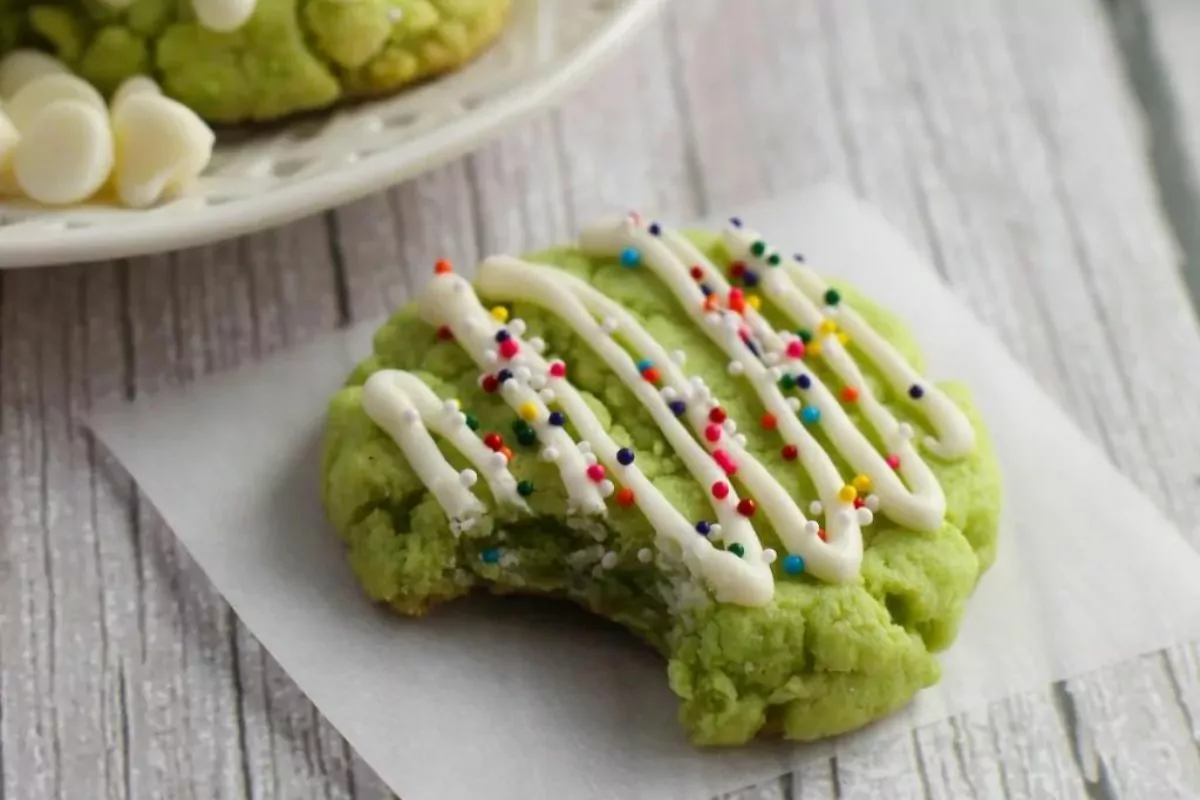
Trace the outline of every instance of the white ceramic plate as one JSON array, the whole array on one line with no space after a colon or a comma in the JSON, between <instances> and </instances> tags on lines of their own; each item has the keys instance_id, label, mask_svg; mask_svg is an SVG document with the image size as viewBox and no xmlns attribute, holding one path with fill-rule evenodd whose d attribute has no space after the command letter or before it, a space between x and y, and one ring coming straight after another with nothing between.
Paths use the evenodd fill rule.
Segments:
<instances>
[{"instance_id":1,"label":"white ceramic plate","mask_svg":"<svg viewBox=\"0 0 1200 800\"><path fill-rule=\"evenodd\" d=\"M0 269L118 258L196 245L270 227L356 199L457 157L554 100L580 82L641 27L664 0L517 0L510 28L487 54L458 73L389 99L346 109L317 120L302 120L265 134L221 142L205 175L189 195L154 209L138 211L95 205L55 210L12 202L0 203Z\"/></svg>"}]
</instances>

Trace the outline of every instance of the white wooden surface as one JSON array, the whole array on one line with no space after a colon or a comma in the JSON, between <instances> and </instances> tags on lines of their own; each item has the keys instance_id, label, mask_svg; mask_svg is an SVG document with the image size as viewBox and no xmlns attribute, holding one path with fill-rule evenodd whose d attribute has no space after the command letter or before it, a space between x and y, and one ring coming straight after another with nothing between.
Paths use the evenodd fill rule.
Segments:
<instances>
[{"instance_id":1,"label":"white wooden surface","mask_svg":"<svg viewBox=\"0 0 1200 800\"><path fill-rule=\"evenodd\" d=\"M826 178L843 180L886 211L1119 466L1200 543L1200 333L1178 269L1180 258L1147 154L1149 129L1119 52L1109 3L1090 0L686 0L573 101L474 156L384 194L284 229L201 250L110 264L2 274L0 286L0 798L382 798L388 793L233 616L147 504L87 437L75 418L99 400L132 396L241 364L399 303L407 295L405 265L543 245L570 235L576 224L616 205L683 219ZM1200 796L1200 648L1185 645L925 729L889 748L842 758L742 792L742 798L1160 798Z\"/></svg>"}]
</instances>

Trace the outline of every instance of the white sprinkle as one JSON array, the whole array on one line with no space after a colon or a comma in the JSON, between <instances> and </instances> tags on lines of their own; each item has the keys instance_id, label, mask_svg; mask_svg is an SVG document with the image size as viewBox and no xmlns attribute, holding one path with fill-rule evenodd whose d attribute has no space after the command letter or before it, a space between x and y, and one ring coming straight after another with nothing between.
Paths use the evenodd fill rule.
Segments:
<instances>
[{"instance_id":1,"label":"white sprinkle","mask_svg":"<svg viewBox=\"0 0 1200 800\"><path fill-rule=\"evenodd\" d=\"M737 376L743 374L745 370L745 367L743 363L735 360L730 362L727 366L727 370L730 375Z\"/></svg>"},{"instance_id":2,"label":"white sprinkle","mask_svg":"<svg viewBox=\"0 0 1200 800\"><path fill-rule=\"evenodd\" d=\"M555 391L550 388L544 388L539 391L539 396L544 402L549 403L553 402L557 396Z\"/></svg>"},{"instance_id":3,"label":"white sprinkle","mask_svg":"<svg viewBox=\"0 0 1200 800\"><path fill-rule=\"evenodd\" d=\"M506 456L502 453L497 452L489 455L488 458L488 467L494 471L498 471L505 470L508 462Z\"/></svg>"},{"instance_id":4,"label":"white sprinkle","mask_svg":"<svg viewBox=\"0 0 1200 800\"><path fill-rule=\"evenodd\" d=\"M784 374L784 368L776 366L770 368L768 371L769 376L772 381L777 382L781 380Z\"/></svg>"},{"instance_id":5,"label":"white sprinkle","mask_svg":"<svg viewBox=\"0 0 1200 800\"><path fill-rule=\"evenodd\" d=\"M799 398L792 396L786 397L786 402L790 409L794 412L800 411L802 404Z\"/></svg>"},{"instance_id":6,"label":"white sprinkle","mask_svg":"<svg viewBox=\"0 0 1200 800\"><path fill-rule=\"evenodd\" d=\"M686 352L677 349L670 352L669 356L671 361L678 365L683 365L686 361Z\"/></svg>"},{"instance_id":7,"label":"white sprinkle","mask_svg":"<svg viewBox=\"0 0 1200 800\"><path fill-rule=\"evenodd\" d=\"M601 324L601 328L603 332L610 335L618 329L619 325L618 321L613 317L606 317Z\"/></svg>"},{"instance_id":8,"label":"white sprinkle","mask_svg":"<svg viewBox=\"0 0 1200 800\"><path fill-rule=\"evenodd\" d=\"M840 311L840 306L825 306L825 314L831 317L839 315Z\"/></svg>"},{"instance_id":9,"label":"white sprinkle","mask_svg":"<svg viewBox=\"0 0 1200 800\"><path fill-rule=\"evenodd\" d=\"M529 383L530 387L536 390L540 390L546 385L547 381L546 375L542 373L536 373L531 376Z\"/></svg>"},{"instance_id":10,"label":"white sprinkle","mask_svg":"<svg viewBox=\"0 0 1200 800\"><path fill-rule=\"evenodd\" d=\"M721 525L717 523L713 523L710 527L710 532L708 538L711 540L720 540L723 530Z\"/></svg>"},{"instance_id":11,"label":"white sprinkle","mask_svg":"<svg viewBox=\"0 0 1200 800\"><path fill-rule=\"evenodd\" d=\"M583 461L589 466L597 464L598 460L595 454L589 451L583 453Z\"/></svg>"},{"instance_id":12,"label":"white sprinkle","mask_svg":"<svg viewBox=\"0 0 1200 800\"><path fill-rule=\"evenodd\" d=\"M544 448L541 452L541 458L547 462L555 462L559 459L560 455L559 451L555 448L553 446Z\"/></svg>"},{"instance_id":13,"label":"white sprinkle","mask_svg":"<svg viewBox=\"0 0 1200 800\"><path fill-rule=\"evenodd\" d=\"M774 365L778 363L781 357L779 353L774 351L769 351L764 353L763 360L768 365Z\"/></svg>"},{"instance_id":14,"label":"white sprinkle","mask_svg":"<svg viewBox=\"0 0 1200 800\"><path fill-rule=\"evenodd\" d=\"M816 516L820 516L824 510L823 504L819 500L815 500L810 503L809 510L811 515Z\"/></svg>"},{"instance_id":15,"label":"white sprinkle","mask_svg":"<svg viewBox=\"0 0 1200 800\"><path fill-rule=\"evenodd\" d=\"M540 354L545 351L546 345L545 341L540 337L533 337L528 340L527 344L533 351Z\"/></svg>"},{"instance_id":16,"label":"white sprinkle","mask_svg":"<svg viewBox=\"0 0 1200 800\"><path fill-rule=\"evenodd\" d=\"M683 389L682 394L682 398L686 401L692 401L696 395L696 391L695 387L688 385Z\"/></svg>"},{"instance_id":17,"label":"white sprinkle","mask_svg":"<svg viewBox=\"0 0 1200 800\"><path fill-rule=\"evenodd\" d=\"M583 440L578 443L577 448L581 453L588 454L592 453L592 447L589 441ZM594 461L591 463L595 463Z\"/></svg>"},{"instance_id":18,"label":"white sprinkle","mask_svg":"<svg viewBox=\"0 0 1200 800\"><path fill-rule=\"evenodd\" d=\"M804 526L805 530L810 536L814 536L818 535L820 528L819 524L816 521L810 520Z\"/></svg>"},{"instance_id":19,"label":"white sprinkle","mask_svg":"<svg viewBox=\"0 0 1200 800\"><path fill-rule=\"evenodd\" d=\"M469 488L475 485L478 479L477 473L471 469L465 469L459 473L459 482L465 487Z\"/></svg>"},{"instance_id":20,"label":"white sprinkle","mask_svg":"<svg viewBox=\"0 0 1200 800\"><path fill-rule=\"evenodd\" d=\"M873 512L864 506L856 510L858 522L861 526L868 526L872 524L874 517Z\"/></svg>"},{"instance_id":21,"label":"white sprinkle","mask_svg":"<svg viewBox=\"0 0 1200 800\"><path fill-rule=\"evenodd\" d=\"M913 429L911 425L907 423L900 423L897 428L897 433L899 437L905 440L911 439L913 435Z\"/></svg>"},{"instance_id":22,"label":"white sprinkle","mask_svg":"<svg viewBox=\"0 0 1200 800\"><path fill-rule=\"evenodd\" d=\"M612 569L617 565L619 558L616 552L608 550L602 558L600 564L605 569Z\"/></svg>"},{"instance_id":23,"label":"white sprinkle","mask_svg":"<svg viewBox=\"0 0 1200 800\"><path fill-rule=\"evenodd\" d=\"M453 415L458 413L460 407L457 401L452 399L444 402L442 407L444 412L449 415Z\"/></svg>"},{"instance_id":24,"label":"white sprinkle","mask_svg":"<svg viewBox=\"0 0 1200 800\"><path fill-rule=\"evenodd\" d=\"M455 415L454 420L454 424L459 427L465 426L467 421L467 414L460 412Z\"/></svg>"},{"instance_id":25,"label":"white sprinkle","mask_svg":"<svg viewBox=\"0 0 1200 800\"><path fill-rule=\"evenodd\" d=\"M637 556L640 563L650 563L653 558L653 552L647 548L643 548L638 551Z\"/></svg>"},{"instance_id":26,"label":"white sprinkle","mask_svg":"<svg viewBox=\"0 0 1200 800\"><path fill-rule=\"evenodd\" d=\"M878 495L874 494L870 494L865 498L864 505L865 507L873 512L878 511L880 504L880 499Z\"/></svg>"},{"instance_id":27,"label":"white sprinkle","mask_svg":"<svg viewBox=\"0 0 1200 800\"><path fill-rule=\"evenodd\" d=\"M690 383L698 390L706 388L706 384L704 380L701 376L697 375L690 378Z\"/></svg>"},{"instance_id":28,"label":"white sprinkle","mask_svg":"<svg viewBox=\"0 0 1200 800\"><path fill-rule=\"evenodd\" d=\"M678 398L679 394L672 386L665 386L660 392L661 397L666 401L670 402Z\"/></svg>"},{"instance_id":29,"label":"white sprinkle","mask_svg":"<svg viewBox=\"0 0 1200 800\"><path fill-rule=\"evenodd\" d=\"M737 425L735 421L731 418L727 418L724 422L722 426L725 432L731 435L737 432Z\"/></svg>"},{"instance_id":30,"label":"white sprinkle","mask_svg":"<svg viewBox=\"0 0 1200 800\"><path fill-rule=\"evenodd\" d=\"M770 548L765 548L762 553L762 558L765 564L771 564L775 562L777 558L777 554L775 550Z\"/></svg>"},{"instance_id":31,"label":"white sprinkle","mask_svg":"<svg viewBox=\"0 0 1200 800\"><path fill-rule=\"evenodd\" d=\"M532 377L532 370L527 366L519 366L514 369L514 377L519 381L527 383Z\"/></svg>"},{"instance_id":32,"label":"white sprinkle","mask_svg":"<svg viewBox=\"0 0 1200 800\"><path fill-rule=\"evenodd\" d=\"M736 444L741 447L745 447L747 443L747 439L745 435L741 434L737 434L733 437Z\"/></svg>"},{"instance_id":33,"label":"white sprinkle","mask_svg":"<svg viewBox=\"0 0 1200 800\"><path fill-rule=\"evenodd\" d=\"M487 348L483 353L485 361L488 363L496 363L498 360L498 354L496 350L491 348Z\"/></svg>"},{"instance_id":34,"label":"white sprinkle","mask_svg":"<svg viewBox=\"0 0 1200 800\"><path fill-rule=\"evenodd\" d=\"M721 316L714 312L710 312L705 315L705 319L708 324L712 326L717 326L721 324Z\"/></svg>"},{"instance_id":35,"label":"white sprinkle","mask_svg":"<svg viewBox=\"0 0 1200 800\"><path fill-rule=\"evenodd\" d=\"M598 486L599 491L602 497L609 497L615 492L615 484L610 480L601 480Z\"/></svg>"},{"instance_id":36,"label":"white sprinkle","mask_svg":"<svg viewBox=\"0 0 1200 800\"><path fill-rule=\"evenodd\" d=\"M407 424L413 424L417 422L419 418L419 416L416 410L407 407L402 413L402 421Z\"/></svg>"},{"instance_id":37,"label":"white sprinkle","mask_svg":"<svg viewBox=\"0 0 1200 800\"><path fill-rule=\"evenodd\" d=\"M499 562L501 567L510 568L516 566L519 562L519 557L513 553L505 553L501 558Z\"/></svg>"},{"instance_id":38,"label":"white sprinkle","mask_svg":"<svg viewBox=\"0 0 1200 800\"><path fill-rule=\"evenodd\" d=\"M507 327L510 332L515 336L520 336L525 332L527 327L525 321L519 318L513 318L508 322Z\"/></svg>"}]
</instances>

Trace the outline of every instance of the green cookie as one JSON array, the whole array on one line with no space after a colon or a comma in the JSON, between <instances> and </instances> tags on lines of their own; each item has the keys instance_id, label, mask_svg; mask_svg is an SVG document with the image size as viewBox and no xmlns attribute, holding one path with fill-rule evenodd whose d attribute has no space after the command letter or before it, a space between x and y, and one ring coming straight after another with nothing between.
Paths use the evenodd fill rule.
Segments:
<instances>
[{"instance_id":1,"label":"green cookie","mask_svg":"<svg viewBox=\"0 0 1200 800\"><path fill-rule=\"evenodd\" d=\"M254 15L240 29L226 34L206 29L195 19L190 0L137 0L121 11L92 0L64 0L23 7L0 5L0 46L21 41L50 50L107 95L131 75L146 74L158 79L165 91L213 123L231 123L272 120L300 112L326 108L342 101L385 94L454 69L469 61L499 34L508 16L512 0L258 0Z\"/></svg>"},{"instance_id":2,"label":"green cookie","mask_svg":"<svg viewBox=\"0 0 1200 800\"><path fill-rule=\"evenodd\" d=\"M847 287L833 288L737 223L723 235L679 234L633 217L585 232L580 246L483 263L473 286L441 266L417 303L397 313L376 335L374 349L331 402L324 458L324 498L331 521L346 543L351 566L371 598L412 616L478 588L568 598L624 626L664 654L670 685L681 699L681 721L696 744L737 745L763 734L807 741L852 730L896 710L940 677L934 653L950 645L976 581L994 559L1000 506L1000 477L990 443L965 387L921 380L917 347L902 322Z\"/></svg>"}]
</instances>

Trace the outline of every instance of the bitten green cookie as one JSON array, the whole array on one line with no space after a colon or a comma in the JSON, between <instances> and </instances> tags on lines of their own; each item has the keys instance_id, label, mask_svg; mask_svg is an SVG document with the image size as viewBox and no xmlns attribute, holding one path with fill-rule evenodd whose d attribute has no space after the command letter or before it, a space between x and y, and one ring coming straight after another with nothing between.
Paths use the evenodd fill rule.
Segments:
<instances>
[{"instance_id":1,"label":"bitten green cookie","mask_svg":"<svg viewBox=\"0 0 1200 800\"><path fill-rule=\"evenodd\" d=\"M49 50L107 95L129 76L144 74L155 78L166 92L212 123L233 123L272 120L300 112L326 108L343 101L386 94L454 69L466 63L497 37L509 16L510 0L188 0L78 0L57 0L16 9L0 5L0 44L22 43Z\"/></svg>"},{"instance_id":2,"label":"bitten green cookie","mask_svg":"<svg viewBox=\"0 0 1200 800\"><path fill-rule=\"evenodd\" d=\"M329 411L322 488L330 519L347 544L349 562L370 597L410 616L477 589L566 597L624 626L664 654L686 732L700 745L737 745L763 734L807 741L852 730L898 709L940 676L933 653L950 645L974 586L994 558L1000 507L1000 476L985 430L964 386L924 379L916 345L900 321L848 288L828 284L797 258L786 257L735 219L721 235L679 233L632 215L585 230L578 246L483 262L472 285L441 262L416 303L395 315L376 335L374 351L333 399Z\"/></svg>"}]
</instances>

